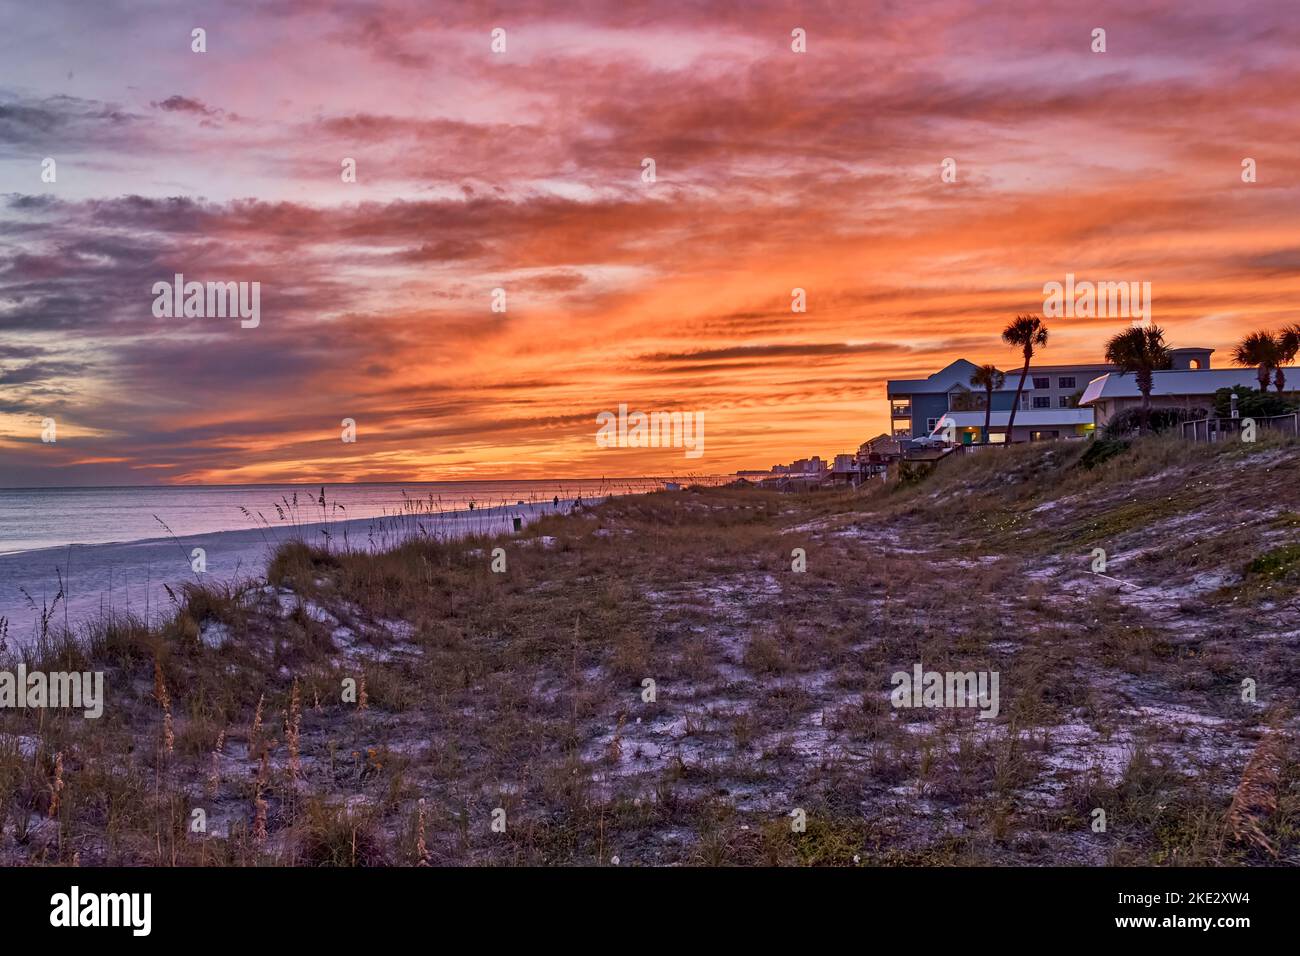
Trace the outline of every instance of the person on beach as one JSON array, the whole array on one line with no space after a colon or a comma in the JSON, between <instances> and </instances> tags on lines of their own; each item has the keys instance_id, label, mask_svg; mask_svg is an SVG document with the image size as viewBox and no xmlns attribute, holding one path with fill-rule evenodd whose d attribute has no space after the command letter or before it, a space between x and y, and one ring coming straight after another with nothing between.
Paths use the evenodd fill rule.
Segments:
<instances>
[{"instance_id":1,"label":"person on beach","mask_svg":"<svg viewBox=\"0 0 1300 956\"><path fill-rule=\"evenodd\" d=\"M554 496L553 503L554 507L558 508L559 503L559 499L558 494Z\"/></svg>"}]
</instances>

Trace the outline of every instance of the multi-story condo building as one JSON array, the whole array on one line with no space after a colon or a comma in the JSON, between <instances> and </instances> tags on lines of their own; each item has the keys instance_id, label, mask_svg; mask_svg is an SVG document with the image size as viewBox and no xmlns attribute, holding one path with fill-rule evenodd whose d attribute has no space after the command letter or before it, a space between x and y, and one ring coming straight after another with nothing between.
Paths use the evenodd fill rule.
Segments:
<instances>
[{"instance_id":1,"label":"multi-story condo building","mask_svg":"<svg viewBox=\"0 0 1300 956\"><path fill-rule=\"evenodd\" d=\"M895 438L915 438L931 434L948 412L965 413L950 420L961 422L960 441L977 441L978 428L966 424L972 412L982 412L986 393L969 382L978 365L962 358L926 378L887 381L887 397L890 405L891 433ZM1091 381L1116 370L1107 363L1062 365L1030 365L1017 414L1017 433L1011 440L1022 440L1020 411L1034 412L1022 424L1034 427L1023 434L1024 439L1081 434L1091 426L1081 418L1078 401ZM1014 400L1021 370L1017 368L1002 369L1005 377L1003 387L992 394L994 441L1004 441L1007 415ZM1211 348L1183 348L1173 350L1173 370L1209 369Z\"/></svg>"}]
</instances>

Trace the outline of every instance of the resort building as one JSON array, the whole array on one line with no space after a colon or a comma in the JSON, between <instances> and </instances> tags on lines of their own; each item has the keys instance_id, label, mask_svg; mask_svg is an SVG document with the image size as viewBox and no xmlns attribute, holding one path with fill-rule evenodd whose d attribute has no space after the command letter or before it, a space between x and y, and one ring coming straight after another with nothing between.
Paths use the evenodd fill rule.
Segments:
<instances>
[{"instance_id":1,"label":"resort building","mask_svg":"<svg viewBox=\"0 0 1300 956\"><path fill-rule=\"evenodd\" d=\"M917 438L933 434L944 416L953 413L960 415L959 433L966 436L971 414L978 412L977 432L983 425L984 390L969 385L977 364L961 358L924 379L887 380L887 397L890 405L891 431L894 438ZM1014 441L1034 440L1038 437L1067 437L1080 434L1083 423L1079 407L1091 381L1115 373L1114 367L1105 363L1062 365L1030 365L1016 417ZM1005 429L1020 377L1019 367L1003 369L1004 386L992 393L991 441L1006 441ZM1172 349L1173 370L1198 372L1209 370L1212 349L1200 348ZM1085 424L1103 424L1099 419L1095 423L1089 410ZM1022 418L1026 412L1035 413L1031 419Z\"/></svg>"},{"instance_id":2,"label":"resort building","mask_svg":"<svg viewBox=\"0 0 1300 956\"><path fill-rule=\"evenodd\" d=\"M1151 408L1177 407L1189 411L1200 409L1212 415L1215 395L1218 389L1240 386L1257 389L1259 385L1256 368L1240 368L1213 370L1182 369L1154 372L1150 403ZM1111 372L1090 382L1080 402L1080 406L1092 409L1097 427L1103 427L1119 412L1141 406L1142 398L1134 375ZM1300 385L1300 368L1286 367L1282 371L1288 384Z\"/></svg>"}]
</instances>

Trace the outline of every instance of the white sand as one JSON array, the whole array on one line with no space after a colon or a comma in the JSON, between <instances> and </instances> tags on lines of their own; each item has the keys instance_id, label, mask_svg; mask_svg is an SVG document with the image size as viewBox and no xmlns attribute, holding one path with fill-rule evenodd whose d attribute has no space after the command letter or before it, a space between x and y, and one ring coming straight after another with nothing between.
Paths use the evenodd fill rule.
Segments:
<instances>
[{"instance_id":1,"label":"white sand","mask_svg":"<svg viewBox=\"0 0 1300 956\"><path fill-rule=\"evenodd\" d=\"M318 544L325 543L327 529L334 548L367 551L386 550L408 537L421 534L443 538L511 533L515 516L525 524L545 514L568 513L574 502L562 499L558 509L551 502L505 506L438 514L361 519L220 532L169 538L45 549L0 555L0 618L7 619L10 646L28 643L38 633L39 606L53 601L60 589L60 572L66 598L58 603L52 621L73 626L106 610L129 611L155 621L170 615L174 608L163 586L170 585L174 591L186 581L226 582L244 578L261 578L277 545L295 538ZM197 577L190 568L190 554L195 547L205 549L207 573ZM35 610L21 590L25 589L37 606ZM600 499L584 499L586 505Z\"/></svg>"}]
</instances>

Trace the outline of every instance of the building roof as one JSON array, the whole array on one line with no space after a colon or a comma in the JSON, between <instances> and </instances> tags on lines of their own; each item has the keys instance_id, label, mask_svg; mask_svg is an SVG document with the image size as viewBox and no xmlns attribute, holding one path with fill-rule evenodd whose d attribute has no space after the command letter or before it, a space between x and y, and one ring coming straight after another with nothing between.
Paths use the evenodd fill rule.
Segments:
<instances>
[{"instance_id":1,"label":"building roof","mask_svg":"<svg viewBox=\"0 0 1300 956\"><path fill-rule=\"evenodd\" d=\"M1093 409L1073 408L1057 408L1053 409L1021 409L1016 412L1015 425L1040 427L1085 425L1094 423ZM951 421L957 428L983 427L985 419L985 411L948 412L937 421L934 433L942 431L946 422ZM991 427L1006 428L1010 415L1010 410L993 410L990 421Z\"/></svg>"},{"instance_id":2,"label":"building roof","mask_svg":"<svg viewBox=\"0 0 1300 956\"><path fill-rule=\"evenodd\" d=\"M926 393L939 393L948 391L955 385L960 385L965 388L970 388L969 380L971 376L980 367L967 360L958 358L943 369L923 379L895 380L887 380L887 394ZM1010 373L1004 373L1009 380Z\"/></svg>"},{"instance_id":3,"label":"building roof","mask_svg":"<svg viewBox=\"0 0 1300 956\"><path fill-rule=\"evenodd\" d=\"M887 394L931 393L950 392L958 386L967 390L972 390L971 376L980 369L978 365L965 359L957 359L957 361L945 366L928 378L892 378L884 384ZM1015 392L1015 384L1019 379L1020 368L1014 368L1008 372L1004 371L1005 380L1001 389L995 389L995 392ZM1026 381L1023 386L1027 393L1031 387L1031 382Z\"/></svg>"},{"instance_id":4,"label":"building roof","mask_svg":"<svg viewBox=\"0 0 1300 956\"><path fill-rule=\"evenodd\" d=\"M925 379L887 380L887 394L938 393L949 391L957 385L967 390L982 391L969 385L970 375L980 367L967 360L959 359ZM1024 392L1033 391L1033 377L1037 374L1059 374L1097 372L1112 368L1107 362L1060 365L1031 365L1025 380ZM1014 392L1019 382L1021 367L1016 366L1002 371L1004 378L1003 388L995 391Z\"/></svg>"},{"instance_id":5,"label":"building roof","mask_svg":"<svg viewBox=\"0 0 1300 956\"><path fill-rule=\"evenodd\" d=\"M1219 389L1237 386L1258 387L1258 372L1253 368L1234 369L1205 369L1157 371L1153 373L1152 396L1211 396ZM1111 372L1090 381L1080 400L1080 406L1103 399L1140 397L1135 375ZM1289 367L1282 370L1287 380L1300 380L1300 370Z\"/></svg>"},{"instance_id":6,"label":"building roof","mask_svg":"<svg viewBox=\"0 0 1300 956\"><path fill-rule=\"evenodd\" d=\"M921 393L941 393L950 391L956 386L977 391L970 386L969 378L980 367L966 359L958 359L936 373L921 379L887 380L886 385L887 395ZM1032 392L1034 375L1082 374L1095 373L1118 375L1108 363L1103 362L1054 365L1031 364L1024 385L1024 392ZM1199 375L1223 371L1234 375L1239 371L1244 371L1251 381L1239 381L1234 378L1231 384L1251 384L1254 380L1251 370L1219 370L1200 369L1163 372L1156 375L1195 374ZM1003 371L1005 378L1002 391L1016 391L1021 369L1019 365ZM1172 353L1192 357L1211 354L1215 349L1195 347L1171 349ZM1198 392L1170 392L1164 393L1153 391L1153 394L1201 394ZM1132 375L1128 379L1131 385Z\"/></svg>"}]
</instances>

